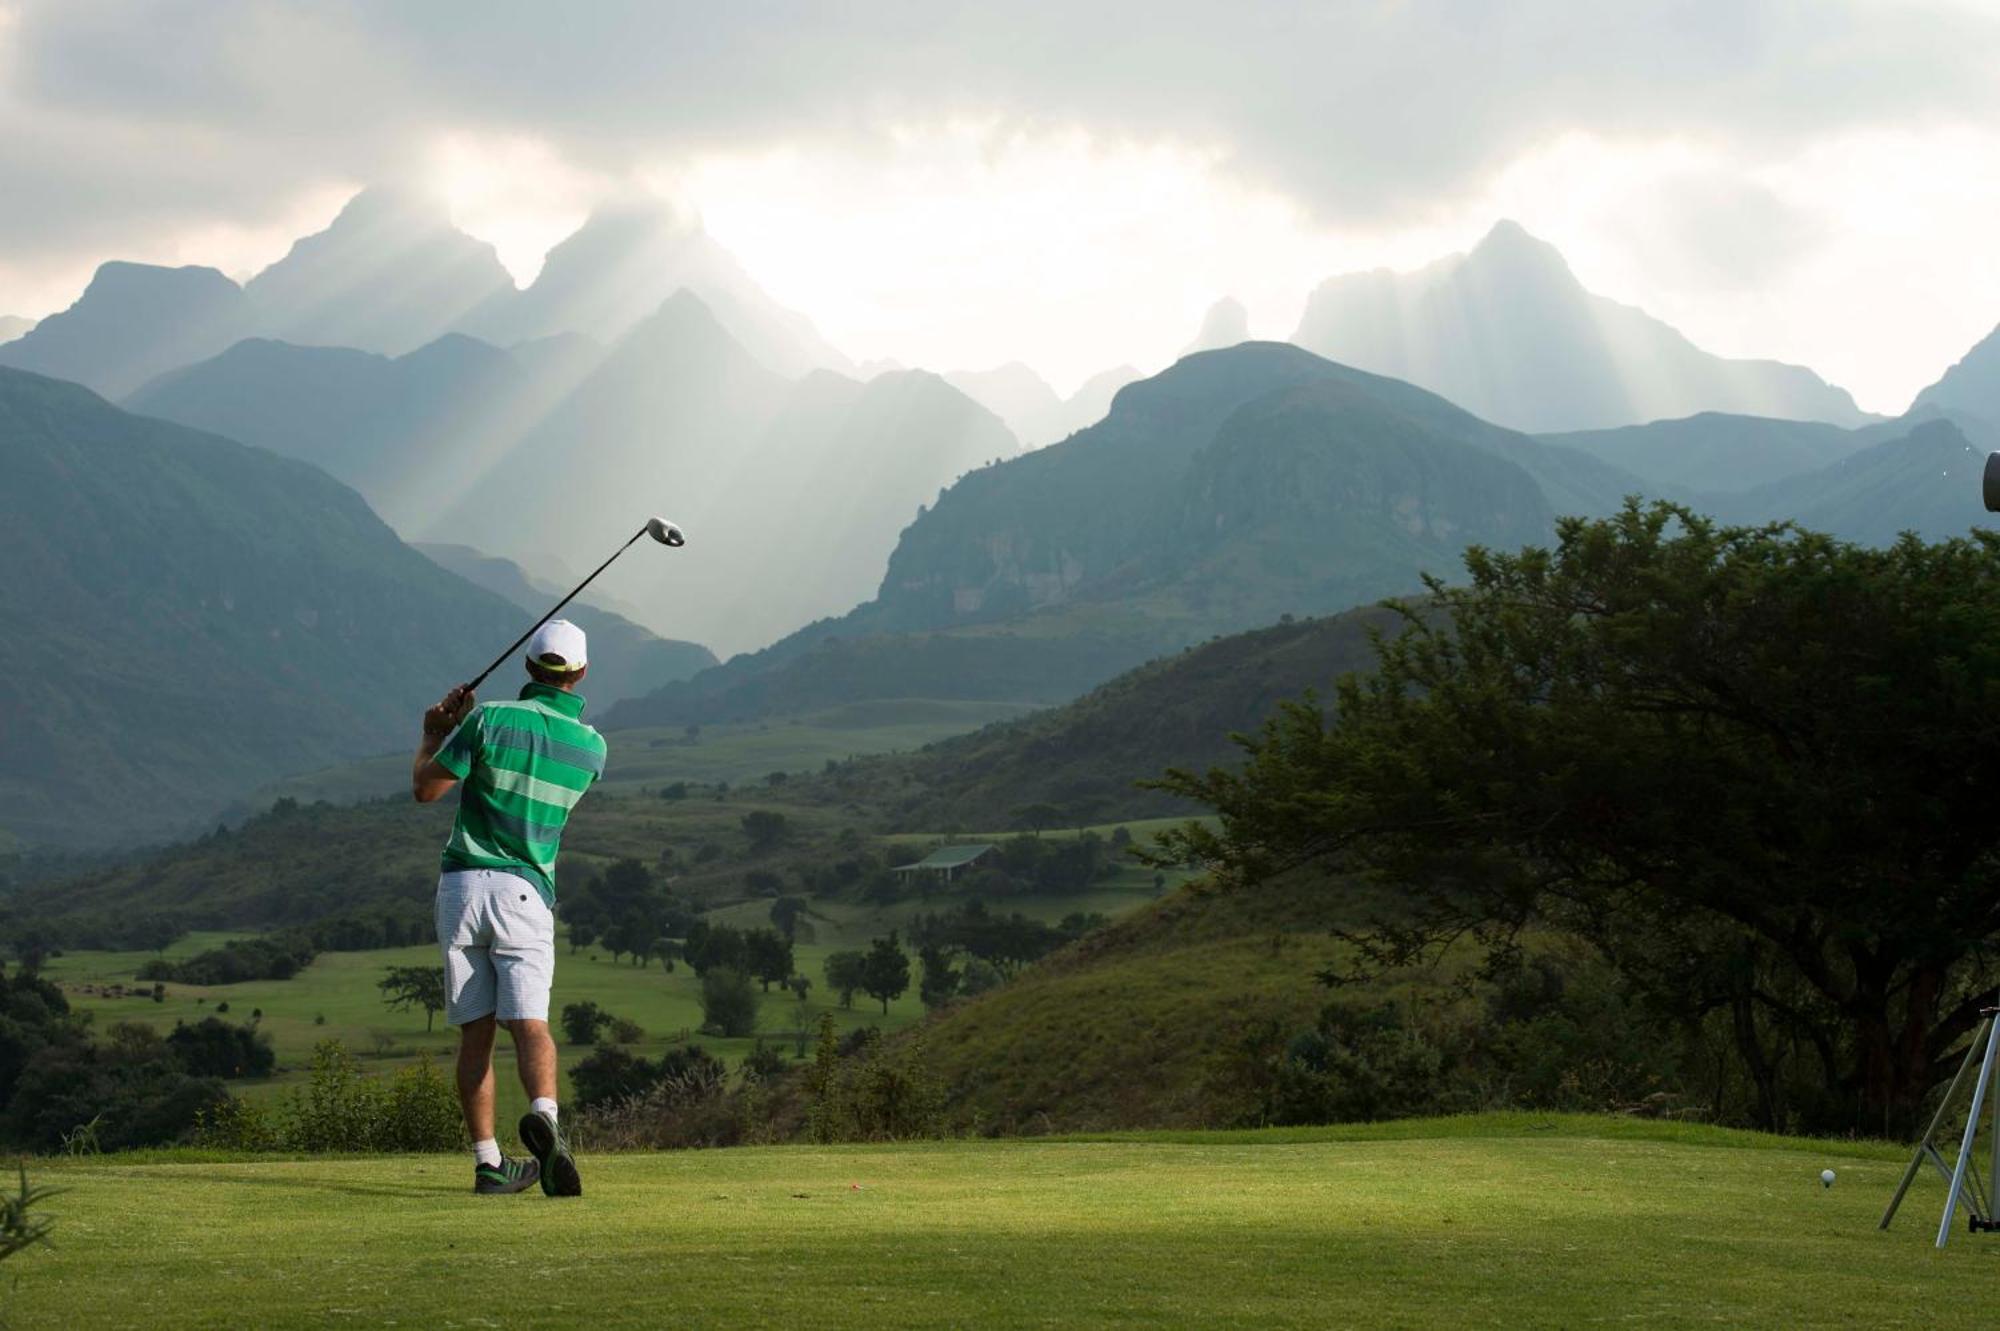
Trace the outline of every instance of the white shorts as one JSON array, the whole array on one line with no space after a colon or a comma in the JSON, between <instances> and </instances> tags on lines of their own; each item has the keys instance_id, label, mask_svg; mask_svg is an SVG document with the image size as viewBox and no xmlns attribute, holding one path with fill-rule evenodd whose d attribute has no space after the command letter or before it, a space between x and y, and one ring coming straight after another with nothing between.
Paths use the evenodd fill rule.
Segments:
<instances>
[{"instance_id":1,"label":"white shorts","mask_svg":"<svg viewBox=\"0 0 2000 1331\"><path fill-rule=\"evenodd\" d=\"M441 874L436 897L436 929L445 967L448 1024L459 1026L491 1015L503 1021L522 1019L547 1021L554 967L555 917L531 882L502 870L452 870Z\"/></svg>"}]
</instances>

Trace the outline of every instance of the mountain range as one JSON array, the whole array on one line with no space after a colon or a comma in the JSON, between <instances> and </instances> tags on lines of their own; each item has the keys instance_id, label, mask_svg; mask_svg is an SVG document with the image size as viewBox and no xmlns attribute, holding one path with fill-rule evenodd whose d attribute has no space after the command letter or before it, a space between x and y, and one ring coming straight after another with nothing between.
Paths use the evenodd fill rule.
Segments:
<instances>
[{"instance_id":1,"label":"mountain range","mask_svg":"<svg viewBox=\"0 0 2000 1331\"><path fill-rule=\"evenodd\" d=\"M962 697L1057 702L1149 658L1291 614L1321 614L1420 588L1422 573L1453 574L1469 541L1512 546L1547 538L1557 511L1609 512L1640 481L1588 456L1489 425L1424 390L1334 364L1284 343L1248 343L1187 357L1163 373L1120 390L1106 419L1060 443L967 474L901 534L876 597L840 619L818 622L772 646L613 711L620 725L755 716L847 697Z\"/></svg>"},{"instance_id":2,"label":"mountain range","mask_svg":"<svg viewBox=\"0 0 2000 1331\"><path fill-rule=\"evenodd\" d=\"M405 191L373 187L352 197L324 230L298 240L285 255L242 286L210 267L170 268L114 261L103 264L77 303L0 345L0 364L79 382L109 397L122 398L167 371L207 359L249 337L399 356L455 331L504 346L576 333L611 343L679 290L690 290L709 303L725 326L774 370L793 376L817 367L852 368L802 317L779 306L691 219L658 209L611 209L595 215L550 253L535 282L519 291L489 245L454 228L440 204Z\"/></svg>"},{"instance_id":3,"label":"mountain range","mask_svg":"<svg viewBox=\"0 0 2000 1331\"><path fill-rule=\"evenodd\" d=\"M1979 508L1976 468L2000 435L1975 417L1929 411L1854 428L1713 413L1609 431L1531 436L1495 426L1418 387L1329 362L1286 344L1248 343L1187 357L1164 373L1121 390L1107 419L1064 442L967 475L903 534L873 602L613 712L618 724L738 719L868 697L970 697L1060 701L1149 658L1290 614L1324 614L1417 588L1421 572L1454 576L1467 543L1508 546L1547 541L1555 514L1605 515L1631 495L1675 499L1735 522L1796 520L1856 541L1881 542L1908 528L1933 539L1994 523Z\"/></svg>"},{"instance_id":4,"label":"mountain range","mask_svg":"<svg viewBox=\"0 0 2000 1331\"><path fill-rule=\"evenodd\" d=\"M1802 367L1761 360L1729 360L1703 351L1671 327L1638 310L1586 291L1555 248L1503 220L1468 254L1453 255L1409 274L1379 270L1334 277L1313 291L1292 341L1325 357L1431 389L1489 421L1532 432L1588 430L1715 412L1822 421L1852 427L1868 419L1845 393Z\"/></svg>"},{"instance_id":5,"label":"mountain range","mask_svg":"<svg viewBox=\"0 0 2000 1331\"><path fill-rule=\"evenodd\" d=\"M665 636L738 649L760 646L811 620L843 611L872 594L899 531L922 504L967 470L1018 451L1001 422L932 374L890 371L863 384L827 369L791 381L768 366L730 333L703 299L681 290L606 347L571 334L501 348L455 333L399 357L254 339L158 379L128 399L130 407L313 462L360 491L397 530L412 538L472 546L532 567L546 550L588 566L653 510L684 524L691 545L673 556L629 557L606 574L600 590L629 604L643 624Z\"/></svg>"},{"instance_id":6,"label":"mountain range","mask_svg":"<svg viewBox=\"0 0 2000 1331\"><path fill-rule=\"evenodd\" d=\"M0 609L11 629L0 642L0 808L0 825L26 842L115 844L196 829L229 799L279 776L410 743L421 708L510 640L522 615L514 606L438 567L401 543L355 493L307 465L215 436L120 411L76 384L0 369L0 518L8 530L9 576L0 582Z\"/></svg>"}]
</instances>

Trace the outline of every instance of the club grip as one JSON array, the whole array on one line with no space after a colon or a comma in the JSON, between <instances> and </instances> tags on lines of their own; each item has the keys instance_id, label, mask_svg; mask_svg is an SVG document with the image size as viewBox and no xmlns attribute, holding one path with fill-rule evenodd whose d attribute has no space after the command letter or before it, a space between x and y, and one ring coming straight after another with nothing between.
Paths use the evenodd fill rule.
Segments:
<instances>
[{"instance_id":1,"label":"club grip","mask_svg":"<svg viewBox=\"0 0 2000 1331\"><path fill-rule=\"evenodd\" d=\"M1989 453L1985 463L1982 486L1984 507L1987 512L2000 512L2000 452Z\"/></svg>"}]
</instances>

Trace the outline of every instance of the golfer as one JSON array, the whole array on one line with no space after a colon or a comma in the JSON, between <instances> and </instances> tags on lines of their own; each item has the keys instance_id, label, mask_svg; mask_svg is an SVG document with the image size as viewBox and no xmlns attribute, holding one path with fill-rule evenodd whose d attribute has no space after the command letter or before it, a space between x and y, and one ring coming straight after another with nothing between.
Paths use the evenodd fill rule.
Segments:
<instances>
[{"instance_id":1,"label":"golfer","mask_svg":"<svg viewBox=\"0 0 2000 1331\"><path fill-rule=\"evenodd\" d=\"M422 740L413 764L413 795L419 803L433 802L464 782L451 838L445 846L436 900L436 930L445 966L448 1022L461 1031L456 1086L475 1155L475 1194L511 1194L539 1182L548 1196L581 1196L580 1175L558 1127L556 1050L548 1026L555 939L555 863L568 814L604 769L606 745L596 730L580 721L586 700L574 691L588 671L585 633L560 618L536 630L526 648L527 682L516 701L478 704L467 686L456 687L424 715ZM506 1026L514 1042L520 1079L532 1105L518 1127L529 1160L506 1159L496 1143L492 1054L497 1024Z\"/></svg>"}]
</instances>

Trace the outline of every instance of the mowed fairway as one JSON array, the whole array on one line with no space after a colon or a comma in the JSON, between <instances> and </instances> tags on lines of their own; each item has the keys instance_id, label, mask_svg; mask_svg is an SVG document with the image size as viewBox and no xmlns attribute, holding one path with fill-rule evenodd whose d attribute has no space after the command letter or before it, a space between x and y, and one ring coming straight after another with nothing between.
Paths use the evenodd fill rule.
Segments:
<instances>
[{"instance_id":1,"label":"mowed fairway","mask_svg":"<svg viewBox=\"0 0 2000 1331\"><path fill-rule=\"evenodd\" d=\"M1960 1235L1943 1255L1929 1246L1942 1186L1926 1179L1894 1231L1873 1228L1902 1163L1893 1147L1804 1142L1608 1119L1508 1116L1253 1134L740 1150L584 1157L585 1199L471 1198L463 1161L447 1157L208 1163L135 1158L40 1163L36 1179L70 1189L54 1201L56 1247L8 1261L5 1311L11 1325L97 1327L400 1326L950 1326L1204 1324L1327 1326L1989 1326L2000 1239ZM1831 1164L1840 1182L1823 1191L1817 1173Z\"/></svg>"}]
</instances>

